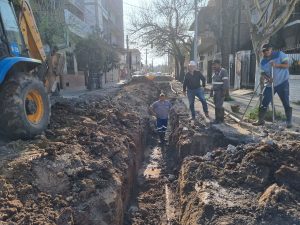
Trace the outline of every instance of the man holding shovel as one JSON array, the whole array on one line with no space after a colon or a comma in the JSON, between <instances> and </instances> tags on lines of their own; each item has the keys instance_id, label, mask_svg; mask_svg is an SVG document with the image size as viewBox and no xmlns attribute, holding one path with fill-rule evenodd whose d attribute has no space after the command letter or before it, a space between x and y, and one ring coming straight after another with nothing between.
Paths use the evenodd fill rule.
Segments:
<instances>
[{"instance_id":1,"label":"man holding shovel","mask_svg":"<svg viewBox=\"0 0 300 225\"><path fill-rule=\"evenodd\" d=\"M267 112L268 107L274 96L273 95L277 93L282 103L285 110L287 128L292 128L292 108L290 107L289 96L289 69L288 56L284 53L280 51L273 51L271 44L264 44L262 48L263 56L261 63L261 68L262 72L261 73L262 77L265 81L265 88L263 92L263 96L261 104L259 108L259 113L258 117L259 117L257 122L252 124L256 126L264 125L265 121L265 116Z\"/></svg>"}]
</instances>

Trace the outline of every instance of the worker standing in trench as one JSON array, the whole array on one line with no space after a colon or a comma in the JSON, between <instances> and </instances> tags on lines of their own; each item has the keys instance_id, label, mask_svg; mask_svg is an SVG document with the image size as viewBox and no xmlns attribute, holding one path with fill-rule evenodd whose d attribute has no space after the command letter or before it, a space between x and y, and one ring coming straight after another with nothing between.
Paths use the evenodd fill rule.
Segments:
<instances>
[{"instance_id":1,"label":"worker standing in trench","mask_svg":"<svg viewBox=\"0 0 300 225\"><path fill-rule=\"evenodd\" d=\"M195 105L194 107L195 101L195 97L198 97L202 104L204 113L207 118L209 118L208 110L208 106L205 97L204 88L206 84L206 80L202 73L200 71L196 70L197 65L195 61L191 61L188 66L188 72L185 76L183 86L183 94L188 96L189 104L192 116L192 120L196 119L195 118Z\"/></svg>"},{"instance_id":2,"label":"worker standing in trench","mask_svg":"<svg viewBox=\"0 0 300 225\"><path fill-rule=\"evenodd\" d=\"M165 135L168 124L168 118L170 110L172 106L172 105L167 99L166 101L166 97L164 93L161 93L159 97L159 100L153 103L150 107L150 111L154 116L155 114L157 121L157 125L156 123L158 134L159 134L160 142L162 145L165 141Z\"/></svg>"},{"instance_id":3,"label":"worker standing in trench","mask_svg":"<svg viewBox=\"0 0 300 225\"><path fill-rule=\"evenodd\" d=\"M229 88L229 84L228 73L225 69L221 67L221 63L220 60L214 60L212 64L212 68L214 72L213 76L212 77L212 88L211 90L210 97L213 97L215 106L215 123L223 123L224 121L224 110L223 105L225 97L225 95Z\"/></svg>"}]
</instances>

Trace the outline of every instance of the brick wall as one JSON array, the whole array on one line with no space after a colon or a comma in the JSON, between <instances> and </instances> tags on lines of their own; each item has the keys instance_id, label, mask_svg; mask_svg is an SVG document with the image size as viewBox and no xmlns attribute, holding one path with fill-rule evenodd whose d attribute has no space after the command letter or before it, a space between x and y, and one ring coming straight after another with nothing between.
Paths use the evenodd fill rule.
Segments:
<instances>
[{"instance_id":1,"label":"brick wall","mask_svg":"<svg viewBox=\"0 0 300 225\"><path fill-rule=\"evenodd\" d=\"M105 84L105 78L103 75L103 85L105 85L107 83L115 83L119 82L119 76L120 72L119 69L115 69L113 70L109 71L111 72L107 72L106 76L107 80Z\"/></svg>"},{"instance_id":2,"label":"brick wall","mask_svg":"<svg viewBox=\"0 0 300 225\"><path fill-rule=\"evenodd\" d=\"M83 73L81 72L79 72L78 75L62 75L62 86L63 90L82 90L86 89L85 82L85 78Z\"/></svg>"}]
</instances>

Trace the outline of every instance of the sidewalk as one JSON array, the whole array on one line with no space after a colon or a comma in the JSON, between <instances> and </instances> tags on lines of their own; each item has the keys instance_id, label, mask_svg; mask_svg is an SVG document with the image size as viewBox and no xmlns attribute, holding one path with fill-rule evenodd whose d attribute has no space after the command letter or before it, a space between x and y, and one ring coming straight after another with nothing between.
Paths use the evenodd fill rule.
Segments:
<instances>
[{"instance_id":1,"label":"sidewalk","mask_svg":"<svg viewBox=\"0 0 300 225\"><path fill-rule=\"evenodd\" d=\"M233 100L231 101L224 102L224 108L228 111L230 112L237 117L241 119L246 109L246 108L250 101L253 94L253 90L241 89L239 90L232 91L231 90L230 95ZM293 109L293 122L296 129L300 127L300 105L295 104L291 102L291 106ZM275 95L274 101L276 110L280 112L284 115L285 115L284 109L278 95ZM245 117L244 118L248 115L251 110L259 106L259 96L256 95L252 100L252 101L248 109ZM240 109L239 113L233 113L231 109L231 105L239 105ZM211 87L209 84L206 88L210 91ZM208 100L212 102L212 99Z\"/></svg>"},{"instance_id":2,"label":"sidewalk","mask_svg":"<svg viewBox=\"0 0 300 225\"><path fill-rule=\"evenodd\" d=\"M104 84L102 88L93 90L89 90L85 88L86 89L68 90L61 90L60 95L61 96L64 98L77 98L83 95L87 94L102 91L106 91L104 90L110 89L117 88L127 83L129 81L125 80L121 80L118 82L111 82Z\"/></svg>"}]
</instances>

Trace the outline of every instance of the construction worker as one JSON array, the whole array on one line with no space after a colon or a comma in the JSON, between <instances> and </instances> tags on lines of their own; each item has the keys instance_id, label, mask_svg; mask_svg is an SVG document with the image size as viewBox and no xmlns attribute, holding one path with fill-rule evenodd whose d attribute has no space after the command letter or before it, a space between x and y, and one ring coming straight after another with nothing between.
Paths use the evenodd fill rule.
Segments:
<instances>
[{"instance_id":1,"label":"construction worker","mask_svg":"<svg viewBox=\"0 0 300 225\"><path fill-rule=\"evenodd\" d=\"M204 88L206 84L206 80L205 78L200 71L196 70L197 65L195 61L190 61L189 65L188 66L188 72L185 76L183 86L183 92L185 96L187 92L187 94L190 108L192 116L192 120L196 119L195 118L195 109L194 105L195 101L195 97L198 97L202 104L203 110L207 118L209 117L208 110L207 102L206 101L204 92ZM201 81L202 83L202 88L201 85Z\"/></svg>"},{"instance_id":2,"label":"construction worker","mask_svg":"<svg viewBox=\"0 0 300 225\"><path fill-rule=\"evenodd\" d=\"M289 60L288 56L284 53L280 51L273 51L271 44L264 44L262 48L263 58L260 65L262 71L261 75L265 82L265 87L263 92L263 96L259 110L258 121L252 124L258 126L265 124L265 116L267 112L268 107L273 98L272 93L272 82L274 82L274 94L277 93L284 107L287 121L286 119L287 128L292 128L292 108L290 107L289 96L289 64L288 60ZM272 77L272 66L273 68L273 80Z\"/></svg>"},{"instance_id":3,"label":"construction worker","mask_svg":"<svg viewBox=\"0 0 300 225\"><path fill-rule=\"evenodd\" d=\"M159 97L159 100L153 103L150 107L150 112L154 115L156 116L157 121L156 125L160 140L160 143L164 143L165 141L165 135L168 124L168 117L170 110L172 106L171 104L166 98L164 93L161 93Z\"/></svg>"},{"instance_id":4,"label":"construction worker","mask_svg":"<svg viewBox=\"0 0 300 225\"><path fill-rule=\"evenodd\" d=\"M214 60L212 64L213 73L212 80L212 87L211 91L210 96L213 97L215 106L215 123L223 123L224 121L224 110L223 106L225 95L229 88L229 83L228 74L227 70L221 67L221 63L220 60Z\"/></svg>"}]
</instances>

